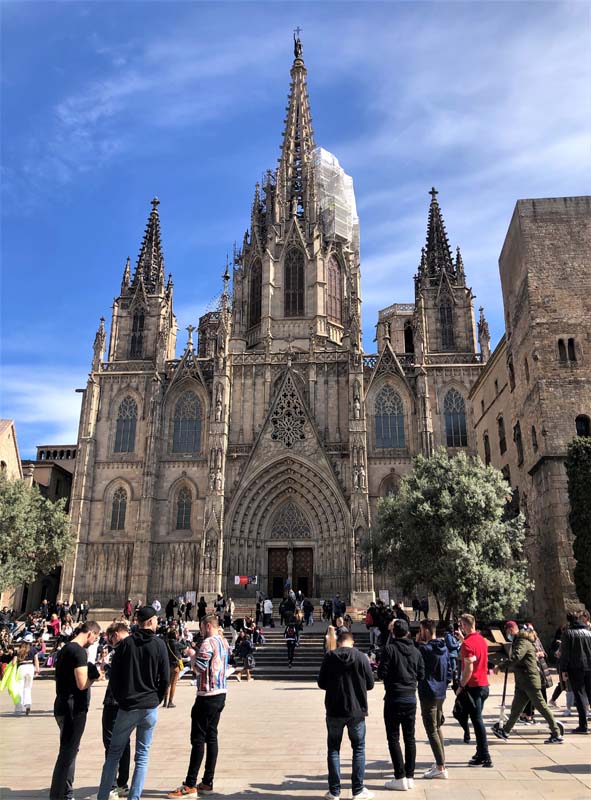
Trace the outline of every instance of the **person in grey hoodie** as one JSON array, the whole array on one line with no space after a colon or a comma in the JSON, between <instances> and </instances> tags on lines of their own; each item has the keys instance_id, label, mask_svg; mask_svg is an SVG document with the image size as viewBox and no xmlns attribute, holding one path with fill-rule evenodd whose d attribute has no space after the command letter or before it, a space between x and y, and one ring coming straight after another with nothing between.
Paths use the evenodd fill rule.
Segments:
<instances>
[{"instance_id":1,"label":"person in grey hoodie","mask_svg":"<svg viewBox=\"0 0 591 800\"><path fill-rule=\"evenodd\" d=\"M368 714L367 691L373 689L374 678L368 657L354 647L354 640L351 632L343 631L338 636L336 649L327 652L322 663L318 679L318 686L326 692L325 698L328 756L328 776L329 790L324 796L325 800L334 800L340 796L341 789L340 772L340 747L344 730L346 726L353 752L352 773L352 791L354 800L367 800L375 796L364 787L365 763L365 718Z\"/></svg>"},{"instance_id":2,"label":"person in grey hoodie","mask_svg":"<svg viewBox=\"0 0 591 800\"><path fill-rule=\"evenodd\" d=\"M418 690L422 719L436 763L422 777L429 779L448 779L448 772L445 765L444 739L441 729L444 720L443 707L448 685L451 681L450 656L445 640L436 637L436 621L425 619L420 622L417 638L425 669L424 678L418 683Z\"/></svg>"}]
</instances>

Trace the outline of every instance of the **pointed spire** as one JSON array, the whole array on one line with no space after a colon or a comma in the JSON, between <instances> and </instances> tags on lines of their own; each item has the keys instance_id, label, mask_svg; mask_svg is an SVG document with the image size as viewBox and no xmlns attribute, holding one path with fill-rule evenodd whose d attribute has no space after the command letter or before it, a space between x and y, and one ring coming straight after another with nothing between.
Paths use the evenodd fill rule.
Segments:
<instances>
[{"instance_id":1,"label":"pointed spire","mask_svg":"<svg viewBox=\"0 0 591 800\"><path fill-rule=\"evenodd\" d=\"M431 278L438 278L444 271L450 276L454 276L454 266L446 231L437 197L438 191L433 187L430 192L431 200L429 211L425 258L425 274Z\"/></svg>"},{"instance_id":2,"label":"pointed spire","mask_svg":"<svg viewBox=\"0 0 591 800\"><path fill-rule=\"evenodd\" d=\"M121 290L122 292L129 287L131 278L131 263L130 258L128 255L124 269L122 280Z\"/></svg>"},{"instance_id":3,"label":"pointed spire","mask_svg":"<svg viewBox=\"0 0 591 800\"><path fill-rule=\"evenodd\" d=\"M478 334L478 339L480 347L482 363L486 363L490 356L490 334L488 324L485 318L482 305L479 309Z\"/></svg>"},{"instance_id":4,"label":"pointed spire","mask_svg":"<svg viewBox=\"0 0 591 800\"><path fill-rule=\"evenodd\" d=\"M459 246L457 246L456 251L456 260L455 262L456 274L459 282L465 282L465 273L464 269L463 260Z\"/></svg>"},{"instance_id":5,"label":"pointed spire","mask_svg":"<svg viewBox=\"0 0 591 800\"><path fill-rule=\"evenodd\" d=\"M93 350L92 371L98 371L104 355L106 338L105 327L105 319L101 315L99 326L96 333L93 345Z\"/></svg>"},{"instance_id":6,"label":"pointed spire","mask_svg":"<svg viewBox=\"0 0 591 800\"><path fill-rule=\"evenodd\" d=\"M151 202L152 208L148 221L141 247L133 280L133 286L138 285L141 277L148 294L155 293L164 282L164 260L162 250L158 206L161 201L155 196Z\"/></svg>"},{"instance_id":7,"label":"pointed spire","mask_svg":"<svg viewBox=\"0 0 591 800\"><path fill-rule=\"evenodd\" d=\"M310 169L314 142L309 103L306 84L306 70L302 56L302 46L299 38L300 28L294 32L294 60L291 70L291 83L281 149L277 179L278 190L288 216L302 215L306 206L308 175Z\"/></svg>"}]
</instances>

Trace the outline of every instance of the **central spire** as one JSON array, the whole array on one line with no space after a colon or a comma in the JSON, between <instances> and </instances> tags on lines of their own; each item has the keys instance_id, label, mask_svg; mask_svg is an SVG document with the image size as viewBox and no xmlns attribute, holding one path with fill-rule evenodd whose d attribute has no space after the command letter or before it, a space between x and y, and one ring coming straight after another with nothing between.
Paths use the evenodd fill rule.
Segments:
<instances>
[{"instance_id":1,"label":"central spire","mask_svg":"<svg viewBox=\"0 0 591 800\"><path fill-rule=\"evenodd\" d=\"M431 278L438 278L444 271L451 277L454 273L454 266L446 231L440 207L437 198L438 191L434 187L430 190L431 200L429 211L426 245L422 267L426 275Z\"/></svg>"},{"instance_id":2,"label":"central spire","mask_svg":"<svg viewBox=\"0 0 591 800\"><path fill-rule=\"evenodd\" d=\"M277 175L277 186L288 216L303 216L307 204L310 178L310 171L314 141L306 82L307 74L302 55L303 51L298 28L294 34L294 60L291 70L291 82L278 170Z\"/></svg>"},{"instance_id":3,"label":"central spire","mask_svg":"<svg viewBox=\"0 0 591 800\"><path fill-rule=\"evenodd\" d=\"M136 286L141 278L148 293L154 293L157 289L158 285L162 285L164 281L164 260L162 250L158 206L161 202L155 196L151 202L152 208L145 231L139 255L132 285Z\"/></svg>"}]
</instances>

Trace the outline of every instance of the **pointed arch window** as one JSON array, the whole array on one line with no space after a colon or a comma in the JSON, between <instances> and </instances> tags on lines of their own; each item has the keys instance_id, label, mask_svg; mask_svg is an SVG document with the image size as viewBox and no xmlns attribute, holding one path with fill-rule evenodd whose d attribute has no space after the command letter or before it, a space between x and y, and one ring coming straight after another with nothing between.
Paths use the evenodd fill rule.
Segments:
<instances>
[{"instance_id":1,"label":"pointed arch window","mask_svg":"<svg viewBox=\"0 0 591 800\"><path fill-rule=\"evenodd\" d=\"M285 316L290 317L303 316L304 312L304 254L299 248L292 248L287 253L285 258L284 273L284 296Z\"/></svg>"},{"instance_id":2,"label":"pointed arch window","mask_svg":"<svg viewBox=\"0 0 591 800\"><path fill-rule=\"evenodd\" d=\"M132 397L126 396L122 401L119 407L117 420L114 452L119 453L129 453L134 452L137 415L137 404Z\"/></svg>"},{"instance_id":3,"label":"pointed arch window","mask_svg":"<svg viewBox=\"0 0 591 800\"><path fill-rule=\"evenodd\" d=\"M404 341L405 353L414 353L414 339L412 322L409 320L407 320L404 325Z\"/></svg>"},{"instance_id":4,"label":"pointed arch window","mask_svg":"<svg viewBox=\"0 0 591 800\"><path fill-rule=\"evenodd\" d=\"M176 512L176 530L189 530L191 526L191 515L192 501L191 494L188 488L184 487L179 490L177 497Z\"/></svg>"},{"instance_id":5,"label":"pointed arch window","mask_svg":"<svg viewBox=\"0 0 591 800\"><path fill-rule=\"evenodd\" d=\"M343 292L341 267L337 259L333 256L331 256L328 263L327 276L327 315L329 320L340 324L342 321L342 298Z\"/></svg>"},{"instance_id":6,"label":"pointed arch window","mask_svg":"<svg viewBox=\"0 0 591 800\"><path fill-rule=\"evenodd\" d=\"M506 452L506 437L505 424L502 416L498 418L497 423L498 430L499 446L500 453L503 454Z\"/></svg>"},{"instance_id":7,"label":"pointed arch window","mask_svg":"<svg viewBox=\"0 0 591 800\"><path fill-rule=\"evenodd\" d=\"M467 437L466 422L465 403L464 399L456 389L450 389L445 396L444 403L445 424L447 447L457 448L457 447L467 447Z\"/></svg>"},{"instance_id":8,"label":"pointed arch window","mask_svg":"<svg viewBox=\"0 0 591 800\"><path fill-rule=\"evenodd\" d=\"M127 491L121 487L114 492L112 500L110 530L125 530L125 524L127 501Z\"/></svg>"},{"instance_id":9,"label":"pointed arch window","mask_svg":"<svg viewBox=\"0 0 591 800\"><path fill-rule=\"evenodd\" d=\"M375 407L376 448L405 448L404 415L403 404L399 394L390 386L384 386L376 398Z\"/></svg>"},{"instance_id":10,"label":"pointed arch window","mask_svg":"<svg viewBox=\"0 0 591 800\"><path fill-rule=\"evenodd\" d=\"M175 406L173 420L173 441L172 452L177 453L183 453L188 454L200 452L200 445L202 421L201 407L198 396L189 390L182 395Z\"/></svg>"},{"instance_id":11,"label":"pointed arch window","mask_svg":"<svg viewBox=\"0 0 591 800\"><path fill-rule=\"evenodd\" d=\"M455 347L452 304L448 301L446 301L439 306L439 316L441 332L442 350L447 351L453 351Z\"/></svg>"},{"instance_id":12,"label":"pointed arch window","mask_svg":"<svg viewBox=\"0 0 591 800\"><path fill-rule=\"evenodd\" d=\"M262 296L262 267L260 259L256 259L251 267L250 282L249 309L249 326L253 326L259 323L261 318Z\"/></svg>"},{"instance_id":13,"label":"pointed arch window","mask_svg":"<svg viewBox=\"0 0 591 800\"><path fill-rule=\"evenodd\" d=\"M489 438L488 433L485 433L483 439L484 448L485 462L487 466L491 463L491 455L490 442Z\"/></svg>"},{"instance_id":14,"label":"pointed arch window","mask_svg":"<svg viewBox=\"0 0 591 800\"><path fill-rule=\"evenodd\" d=\"M130 349L130 359L141 359L143 354L143 336L145 320L144 310L136 312L133 316Z\"/></svg>"}]
</instances>

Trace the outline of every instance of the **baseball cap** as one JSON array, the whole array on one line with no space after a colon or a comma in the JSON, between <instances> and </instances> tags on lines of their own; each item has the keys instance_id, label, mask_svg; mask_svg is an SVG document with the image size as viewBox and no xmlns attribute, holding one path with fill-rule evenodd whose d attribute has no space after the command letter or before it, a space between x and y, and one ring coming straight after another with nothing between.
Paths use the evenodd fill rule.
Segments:
<instances>
[{"instance_id":1,"label":"baseball cap","mask_svg":"<svg viewBox=\"0 0 591 800\"><path fill-rule=\"evenodd\" d=\"M147 621L153 617L157 615L156 609L150 605L146 605L148 606L143 606L138 610L137 615L138 622L143 623Z\"/></svg>"},{"instance_id":2,"label":"baseball cap","mask_svg":"<svg viewBox=\"0 0 591 800\"><path fill-rule=\"evenodd\" d=\"M409 626L405 619L396 619L393 626L393 633L396 638L400 638L404 637L409 630Z\"/></svg>"}]
</instances>

